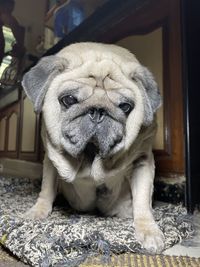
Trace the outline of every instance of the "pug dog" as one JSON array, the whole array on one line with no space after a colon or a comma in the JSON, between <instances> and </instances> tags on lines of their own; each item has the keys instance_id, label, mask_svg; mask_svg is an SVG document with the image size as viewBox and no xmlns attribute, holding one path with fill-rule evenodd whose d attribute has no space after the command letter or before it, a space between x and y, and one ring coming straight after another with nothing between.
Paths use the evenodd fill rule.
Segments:
<instances>
[{"instance_id":1,"label":"pug dog","mask_svg":"<svg viewBox=\"0 0 200 267\"><path fill-rule=\"evenodd\" d=\"M42 130L42 136L46 153L44 158L42 188L36 203L28 212L27 217L35 219L44 219L51 213L53 203L58 192L62 193L72 207L78 211L86 212L97 209L106 216L116 216L124 218L133 218L136 238L146 250L152 253L160 253L164 247L164 236L153 218L152 209L152 199L154 175L154 158L152 152L152 145L156 130L155 112L161 104L161 99L156 82L149 70L141 65L133 54L124 48L114 45L88 42L69 45L55 55L42 58L37 65L24 75L22 85L27 95L31 100L37 113L42 112L43 123Z\"/></svg>"}]
</instances>

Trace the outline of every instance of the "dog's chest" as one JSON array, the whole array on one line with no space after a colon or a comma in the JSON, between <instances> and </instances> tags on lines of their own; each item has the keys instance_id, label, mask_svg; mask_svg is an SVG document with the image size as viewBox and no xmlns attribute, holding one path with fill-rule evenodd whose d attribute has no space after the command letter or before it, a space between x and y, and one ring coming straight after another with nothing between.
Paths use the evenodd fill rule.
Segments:
<instances>
[{"instance_id":1,"label":"dog's chest","mask_svg":"<svg viewBox=\"0 0 200 267\"><path fill-rule=\"evenodd\" d=\"M69 203L74 209L81 211L89 211L98 208L101 212L106 214L110 212L118 199L120 198L120 192L124 185L124 182L129 175L132 168L132 164L127 166L123 165L119 168L106 168L106 166L98 165L101 161L91 162L85 159L81 166L74 181L70 183L61 180L61 187L62 192Z\"/></svg>"},{"instance_id":2,"label":"dog's chest","mask_svg":"<svg viewBox=\"0 0 200 267\"><path fill-rule=\"evenodd\" d=\"M67 183L61 180L61 187L60 185L61 190L65 197L68 201L71 206L77 210L82 211L89 211L98 208L101 212L106 212L109 207L115 202L118 197L120 192L123 179L117 179L117 176L114 182L110 179L98 185L89 177L84 177L77 179L72 183Z\"/></svg>"}]
</instances>

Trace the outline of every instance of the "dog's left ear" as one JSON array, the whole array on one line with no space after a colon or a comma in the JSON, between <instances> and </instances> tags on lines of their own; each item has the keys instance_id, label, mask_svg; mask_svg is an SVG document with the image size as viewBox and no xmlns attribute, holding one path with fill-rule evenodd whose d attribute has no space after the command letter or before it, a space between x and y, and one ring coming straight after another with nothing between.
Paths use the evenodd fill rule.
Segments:
<instances>
[{"instance_id":1,"label":"dog's left ear","mask_svg":"<svg viewBox=\"0 0 200 267\"><path fill-rule=\"evenodd\" d=\"M24 76L22 81L22 85L26 93L29 98L33 103L35 112L39 113L41 111L44 97L45 97L46 92L52 81L58 74L63 72L68 67L69 63L67 59L56 56L52 55L54 56L50 56L44 57L37 63L38 64L29 70Z\"/></svg>"},{"instance_id":2,"label":"dog's left ear","mask_svg":"<svg viewBox=\"0 0 200 267\"><path fill-rule=\"evenodd\" d=\"M143 93L144 101L144 111L145 113L144 118L143 125L147 126L150 125L153 120L154 114L159 107L160 107L162 102L160 93L158 89L158 86L152 74L146 67L142 66L138 66L132 75L132 78L137 82L138 86L142 89Z\"/></svg>"}]
</instances>

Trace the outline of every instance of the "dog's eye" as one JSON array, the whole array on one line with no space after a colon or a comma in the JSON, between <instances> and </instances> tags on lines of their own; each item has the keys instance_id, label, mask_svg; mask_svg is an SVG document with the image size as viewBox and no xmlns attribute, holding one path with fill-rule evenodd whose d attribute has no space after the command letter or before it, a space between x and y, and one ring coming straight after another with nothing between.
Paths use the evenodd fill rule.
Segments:
<instances>
[{"instance_id":1,"label":"dog's eye","mask_svg":"<svg viewBox=\"0 0 200 267\"><path fill-rule=\"evenodd\" d=\"M74 96L70 95L65 95L67 96L63 96L60 100L60 101L64 106L68 108L69 107L77 103L78 103L77 97L76 99Z\"/></svg>"},{"instance_id":2,"label":"dog's eye","mask_svg":"<svg viewBox=\"0 0 200 267\"><path fill-rule=\"evenodd\" d=\"M127 115L132 111L133 107L130 103L120 103L119 106L119 108L123 110L123 112Z\"/></svg>"}]
</instances>

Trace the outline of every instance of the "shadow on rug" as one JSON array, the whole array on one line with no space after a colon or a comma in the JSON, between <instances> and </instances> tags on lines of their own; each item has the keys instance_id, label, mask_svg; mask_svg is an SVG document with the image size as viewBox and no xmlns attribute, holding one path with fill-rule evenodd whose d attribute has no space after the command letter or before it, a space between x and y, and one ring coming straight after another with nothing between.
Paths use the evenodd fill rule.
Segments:
<instances>
[{"instance_id":1,"label":"shadow on rug","mask_svg":"<svg viewBox=\"0 0 200 267\"><path fill-rule=\"evenodd\" d=\"M113 253L118 254L126 252L134 252L145 253L145 251L135 239L134 230L134 226L131 219L106 218L95 215L77 214L69 210L69 208L55 205L53 212L48 218L42 221L33 221L21 219L20 215L33 205L38 195L40 188L39 181L26 179L0 177L0 242L14 254L23 261L33 266L47 267L52 266L62 266L73 267L78 265L82 262L89 256L93 256L102 255L102 260L108 260ZM185 239L192 236L193 232L193 228L185 208L181 206L168 205L170 204L159 207L154 207L154 216L165 236L165 248L168 248Z\"/></svg>"}]
</instances>

